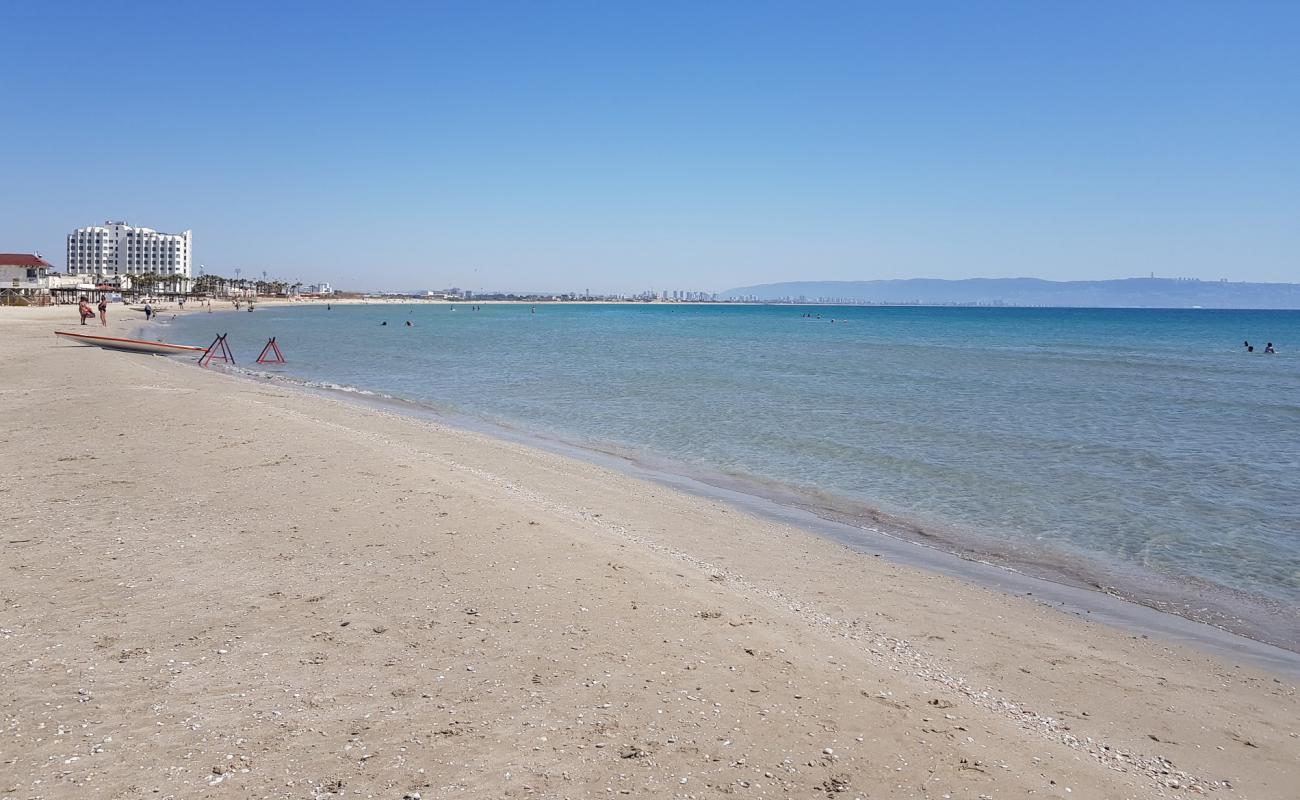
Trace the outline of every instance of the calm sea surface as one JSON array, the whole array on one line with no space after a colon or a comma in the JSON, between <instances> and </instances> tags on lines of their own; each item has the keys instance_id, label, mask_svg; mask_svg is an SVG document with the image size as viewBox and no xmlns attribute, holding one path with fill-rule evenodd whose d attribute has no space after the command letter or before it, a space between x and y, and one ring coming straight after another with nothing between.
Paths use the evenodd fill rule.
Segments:
<instances>
[{"instance_id":1,"label":"calm sea surface","mask_svg":"<svg viewBox=\"0 0 1300 800\"><path fill-rule=\"evenodd\" d=\"M153 330L171 341L206 344L217 331L229 331L242 365L247 367L269 335L277 336L290 363L279 373L319 383L361 388L578 443L653 455L692 468L744 476L806 492L830 504L879 510L959 541L965 535L1013 551L1070 554L1124 571L1193 579L1293 607L1300 604L1300 312L709 306L494 306L333 306L319 306L184 317ZM1281 350L1275 357L1260 354L1269 339ZM1258 347L1254 355L1244 353L1244 338Z\"/></svg>"}]
</instances>

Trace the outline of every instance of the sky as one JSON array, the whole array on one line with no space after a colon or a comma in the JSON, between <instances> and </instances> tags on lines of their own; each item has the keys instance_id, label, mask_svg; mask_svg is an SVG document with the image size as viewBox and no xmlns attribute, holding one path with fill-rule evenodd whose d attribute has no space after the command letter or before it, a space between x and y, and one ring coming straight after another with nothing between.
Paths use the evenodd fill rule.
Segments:
<instances>
[{"instance_id":1,"label":"sky","mask_svg":"<svg viewBox=\"0 0 1300 800\"><path fill-rule=\"evenodd\" d=\"M770 281L1032 276L1060 280L1148 276L1300 282L1300 2L674 2L345 2L85 3L44 0L6 4L6 58L0 73L0 166L8 188L0 197L0 252L40 252L62 268L68 231L112 219L171 232L194 229L195 273L259 275L368 291L458 287L480 290L634 292L650 289L718 290Z\"/></svg>"}]
</instances>

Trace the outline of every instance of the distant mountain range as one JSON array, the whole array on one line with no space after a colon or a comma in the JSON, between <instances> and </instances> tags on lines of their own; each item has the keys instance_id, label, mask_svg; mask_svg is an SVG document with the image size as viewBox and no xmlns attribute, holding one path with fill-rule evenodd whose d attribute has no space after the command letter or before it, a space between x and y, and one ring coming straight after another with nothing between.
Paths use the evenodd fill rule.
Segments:
<instances>
[{"instance_id":1,"label":"distant mountain range","mask_svg":"<svg viewBox=\"0 0 1300 800\"><path fill-rule=\"evenodd\" d=\"M731 289L719 295L726 299L752 298L759 301L876 303L883 304L959 304L1072 307L1209 308L1251 309L1300 309L1300 283L1275 283L1214 282L1184 279L1146 278L1092 281L1052 281L1030 278L979 278L959 280L921 279L855 281L817 281L773 283Z\"/></svg>"}]
</instances>

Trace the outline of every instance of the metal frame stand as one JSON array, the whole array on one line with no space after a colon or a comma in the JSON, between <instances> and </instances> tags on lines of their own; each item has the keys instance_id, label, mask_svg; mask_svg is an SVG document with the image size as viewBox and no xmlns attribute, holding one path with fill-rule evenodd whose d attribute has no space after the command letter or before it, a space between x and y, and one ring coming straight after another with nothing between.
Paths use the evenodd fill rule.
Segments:
<instances>
[{"instance_id":1,"label":"metal frame stand","mask_svg":"<svg viewBox=\"0 0 1300 800\"><path fill-rule=\"evenodd\" d=\"M217 336L213 342L198 359L199 366L208 367L213 360L219 360L226 363L234 364L235 360L227 342L227 334L224 333Z\"/></svg>"},{"instance_id":2,"label":"metal frame stand","mask_svg":"<svg viewBox=\"0 0 1300 800\"><path fill-rule=\"evenodd\" d=\"M256 361L256 363L263 364L282 364L286 362L279 348L275 337L271 337ZM267 356L270 352L270 357Z\"/></svg>"}]
</instances>

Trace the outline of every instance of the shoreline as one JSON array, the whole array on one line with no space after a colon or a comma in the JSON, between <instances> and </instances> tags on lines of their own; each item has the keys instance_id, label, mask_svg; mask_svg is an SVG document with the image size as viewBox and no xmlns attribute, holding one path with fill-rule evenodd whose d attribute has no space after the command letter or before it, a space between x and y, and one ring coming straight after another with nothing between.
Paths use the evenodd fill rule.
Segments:
<instances>
[{"instance_id":1,"label":"shoreline","mask_svg":"<svg viewBox=\"0 0 1300 800\"><path fill-rule=\"evenodd\" d=\"M210 369L239 380L290 387L294 391L421 420L574 459L712 501L723 502L741 512L797 527L807 533L845 546L860 554L885 555L891 562L948 577L1012 596L1028 597L1058 611L1103 622L1123 632L1161 636L1221 657L1229 656L1289 677L1300 678L1300 651L1245 631L1265 632L1268 619L1248 623L1238 617L1235 629L1224 611L1199 618L1159 604L1158 595L1140 596L1112 587L1096 588L1083 582L1083 571L1057 577L1027 570L1026 566L993 554L981 558L976 548L960 549L950 542L930 543L884 523L870 528L849 513L799 500L797 489L779 484L766 491L757 479L691 470L679 462L581 444L501 422L479 418L358 387L326 386L303 379L237 366L232 369L219 364ZM1064 555L1053 551L1043 551L1041 557ZM1172 577L1150 575L1172 584Z\"/></svg>"},{"instance_id":2,"label":"shoreline","mask_svg":"<svg viewBox=\"0 0 1300 800\"><path fill-rule=\"evenodd\" d=\"M504 795L781 796L829 793L852 797L976 796L1111 797L1289 797L1296 780L1296 686L1273 673L1163 639L1129 634L1036 602L856 552L824 537L617 471L435 422L156 359L52 342L53 315L0 313L0 407L12 424L0 433L10 504L1 549L0 634L12 656L0 663L6 737L0 741L0 799L124 793L293 797L342 794Z\"/></svg>"},{"instance_id":3,"label":"shoreline","mask_svg":"<svg viewBox=\"0 0 1300 800\"><path fill-rule=\"evenodd\" d=\"M245 365L230 370L219 364L217 370L337 397L347 402L389 410L564 455L729 504L742 511L793 524L862 552L885 549L893 560L1013 594L1032 596L1082 615L1096 615L1129 632L1168 634L1178 641L1196 643L1220 654L1241 652L1262 667L1300 676L1300 618L1295 609L1276 599L1247 594L1199 578L1151 571L1088 554L1006 541L971 530L946 530L937 525L897 516L864 502L804 489L755 476L728 473L598 441L580 441L549 432L374 391L363 386L329 384ZM236 314L231 308L214 314Z\"/></svg>"},{"instance_id":4,"label":"shoreline","mask_svg":"<svg viewBox=\"0 0 1300 800\"><path fill-rule=\"evenodd\" d=\"M680 306L873 309L950 309L1000 311L1095 311L1247 313L1300 313L1300 308L1280 307L1148 306L1030 305L1000 305L988 303L889 303L885 302L841 303L761 301L615 300L611 299L587 300L458 299L406 297L376 297L368 297L332 299L321 297L295 299L274 297L257 299L256 305L299 307L325 304L340 305L443 305L449 306L504 305L559 306L607 305L625 307L671 307ZM212 301L227 306L233 299L222 298ZM247 299L240 298L242 304L247 305Z\"/></svg>"}]
</instances>

